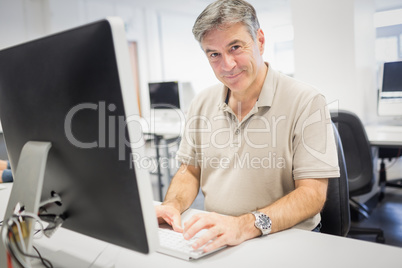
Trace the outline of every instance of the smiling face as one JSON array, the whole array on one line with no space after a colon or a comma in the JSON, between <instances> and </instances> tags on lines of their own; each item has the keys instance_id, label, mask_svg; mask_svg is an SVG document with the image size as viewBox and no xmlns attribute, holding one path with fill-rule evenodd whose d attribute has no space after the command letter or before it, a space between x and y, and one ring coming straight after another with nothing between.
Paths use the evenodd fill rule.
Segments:
<instances>
[{"instance_id":1,"label":"smiling face","mask_svg":"<svg viewBox=\"0 0 402 268\"><path fill-rule=\"evenodd\" d=\"M238 23L225 27L211 30L202 38L201 46L208 58L210 64L217 78L230 89L234 94L239 93L255 92L260 90L264 82L266 71L265 64L262 57L264 50L265 39L262 30L258 30L255 41L242 23Z\"/></svg>"}]
</instances>

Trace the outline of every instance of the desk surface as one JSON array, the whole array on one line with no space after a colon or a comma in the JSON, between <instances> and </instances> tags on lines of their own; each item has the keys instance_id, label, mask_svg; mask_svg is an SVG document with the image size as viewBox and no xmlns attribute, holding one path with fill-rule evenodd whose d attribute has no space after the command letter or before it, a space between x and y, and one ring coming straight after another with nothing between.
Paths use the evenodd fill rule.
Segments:
<instances>
[{"instance_id":1,"label":"desk surface","mask_svg":"<svg viewBox=\"0 0 402 268\"><path fill-rule=\"evenodd\" d=\"M372 145L376 146L393 147L402 147L402 126L380 125L366 125L365 127L368 138L371 144Z\"/></svg>"},{"instance_id":2,"label":"desk surface","mask_svg":"<svg viewBox=\"0 0 402 268\"><path fill-rule=\"evenodd\" d=\"M161 135L167 137L173 137L182 136L184 130L185 122L183 121L164 121L154 121L146 120L145 118L141 118L140 122L143 133L149 133Z\"/></svg>"},{"instance_id":3,"label":"desk surface","mask_svg":"<svg viewBox=\"0 0 402 268\"><path fill-rule=\"evenodd\" d=\"M364 241L293 229L270 235L266 237L249 240L238 246L226 248L205 258L190 262L178 259L158 253L153 253L145 255L100 241L60 227L51 239L43 238L35 239L34 243L44 257L49 259L55 267L82 267L103 268L148 267L166 267L166 263L170 267L224 267L230 265L237 267L257 266L270 267L355 267L402 267L402 248L388 246ZM4 216L8 198L11 191L12 184L5 184L7 189L0 190L0 219ZM183 216L183 221L198 211L189 209Z\"/></svg>"}]
</instances>

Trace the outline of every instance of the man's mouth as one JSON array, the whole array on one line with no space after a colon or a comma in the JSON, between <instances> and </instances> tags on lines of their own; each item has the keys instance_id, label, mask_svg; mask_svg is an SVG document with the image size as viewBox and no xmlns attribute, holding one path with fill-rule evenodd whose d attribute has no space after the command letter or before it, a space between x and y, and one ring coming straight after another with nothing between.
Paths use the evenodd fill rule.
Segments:
<instances>
[{"instance_id":1,"label":"man's mouth","mask_svg":"<svg viewBox=\"0 0 402 268\"><path fill-rule=\"evenodd\" d=\"M240 76L243 72L242 70L241 72L234 74L232 74L224 75L224 78L229 79L234 79Z\"/></svg>"}]
</instances>

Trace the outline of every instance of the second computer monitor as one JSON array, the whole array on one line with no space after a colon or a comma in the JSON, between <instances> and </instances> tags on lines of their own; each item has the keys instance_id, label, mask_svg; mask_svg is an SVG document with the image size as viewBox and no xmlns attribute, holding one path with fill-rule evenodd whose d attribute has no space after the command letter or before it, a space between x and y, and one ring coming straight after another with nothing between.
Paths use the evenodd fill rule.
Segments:
<instances>
[{"instance_id":1,"label":"second computer monitor","mask_svg":"<svg viewBox=\"0 0 402 268\"><path fill-rule=\"evenodd\" d=\"M396 118L402 118L402 61L395 62L387 62L383 64L380 73L380 89L378 99L378 114L381 116L388 116Z\"/></svg>"},{"instance_id":2,"label":"second computer monitor","mask_svg":"<svg viewBox=\"0 0 402 268\"><path fill-rule=\"evenodd\" d=\"M193 90L190 83L186 83L174 81L169 81L167 82L155 82L149 83L149 92L151 108L151 121L158 122L167 122L176 123L180 122L184 120L184 116L188 109L190 103L194 95Z\"/></svg>"},{"instance_id":3,"label":"second computer monitor","mask_svg":"<svg viewBox=\"0 0 402 268\"><path fill-rule=\"evenodd\" d=\"M149 90L151 106L152 109L168 109L166 108L175 109L180 109L180 103L179 82L155 82L153 83L149 83Z\"/></svg>"}]
</instances>

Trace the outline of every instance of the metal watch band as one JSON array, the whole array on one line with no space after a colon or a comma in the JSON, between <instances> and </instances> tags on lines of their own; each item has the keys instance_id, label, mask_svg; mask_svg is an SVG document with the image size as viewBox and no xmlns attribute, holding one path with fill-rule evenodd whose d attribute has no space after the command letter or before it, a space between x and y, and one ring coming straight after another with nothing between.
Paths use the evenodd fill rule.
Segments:
<instances>
[{"instance_id":1,"label":"metal watch band","mask_svg":"<svg viewBox=\"0 0 402 268\"><path fill-rule=\"evenodd\" d=\"M255 221L254 223L255 227L259 229L261 231L262 235L263 236L267 235L271 232L271 228L272 224L271 219L265 214L261 212L257 211L253 211L252 213L255 217Z\"/></svg>"}]
</instances>

